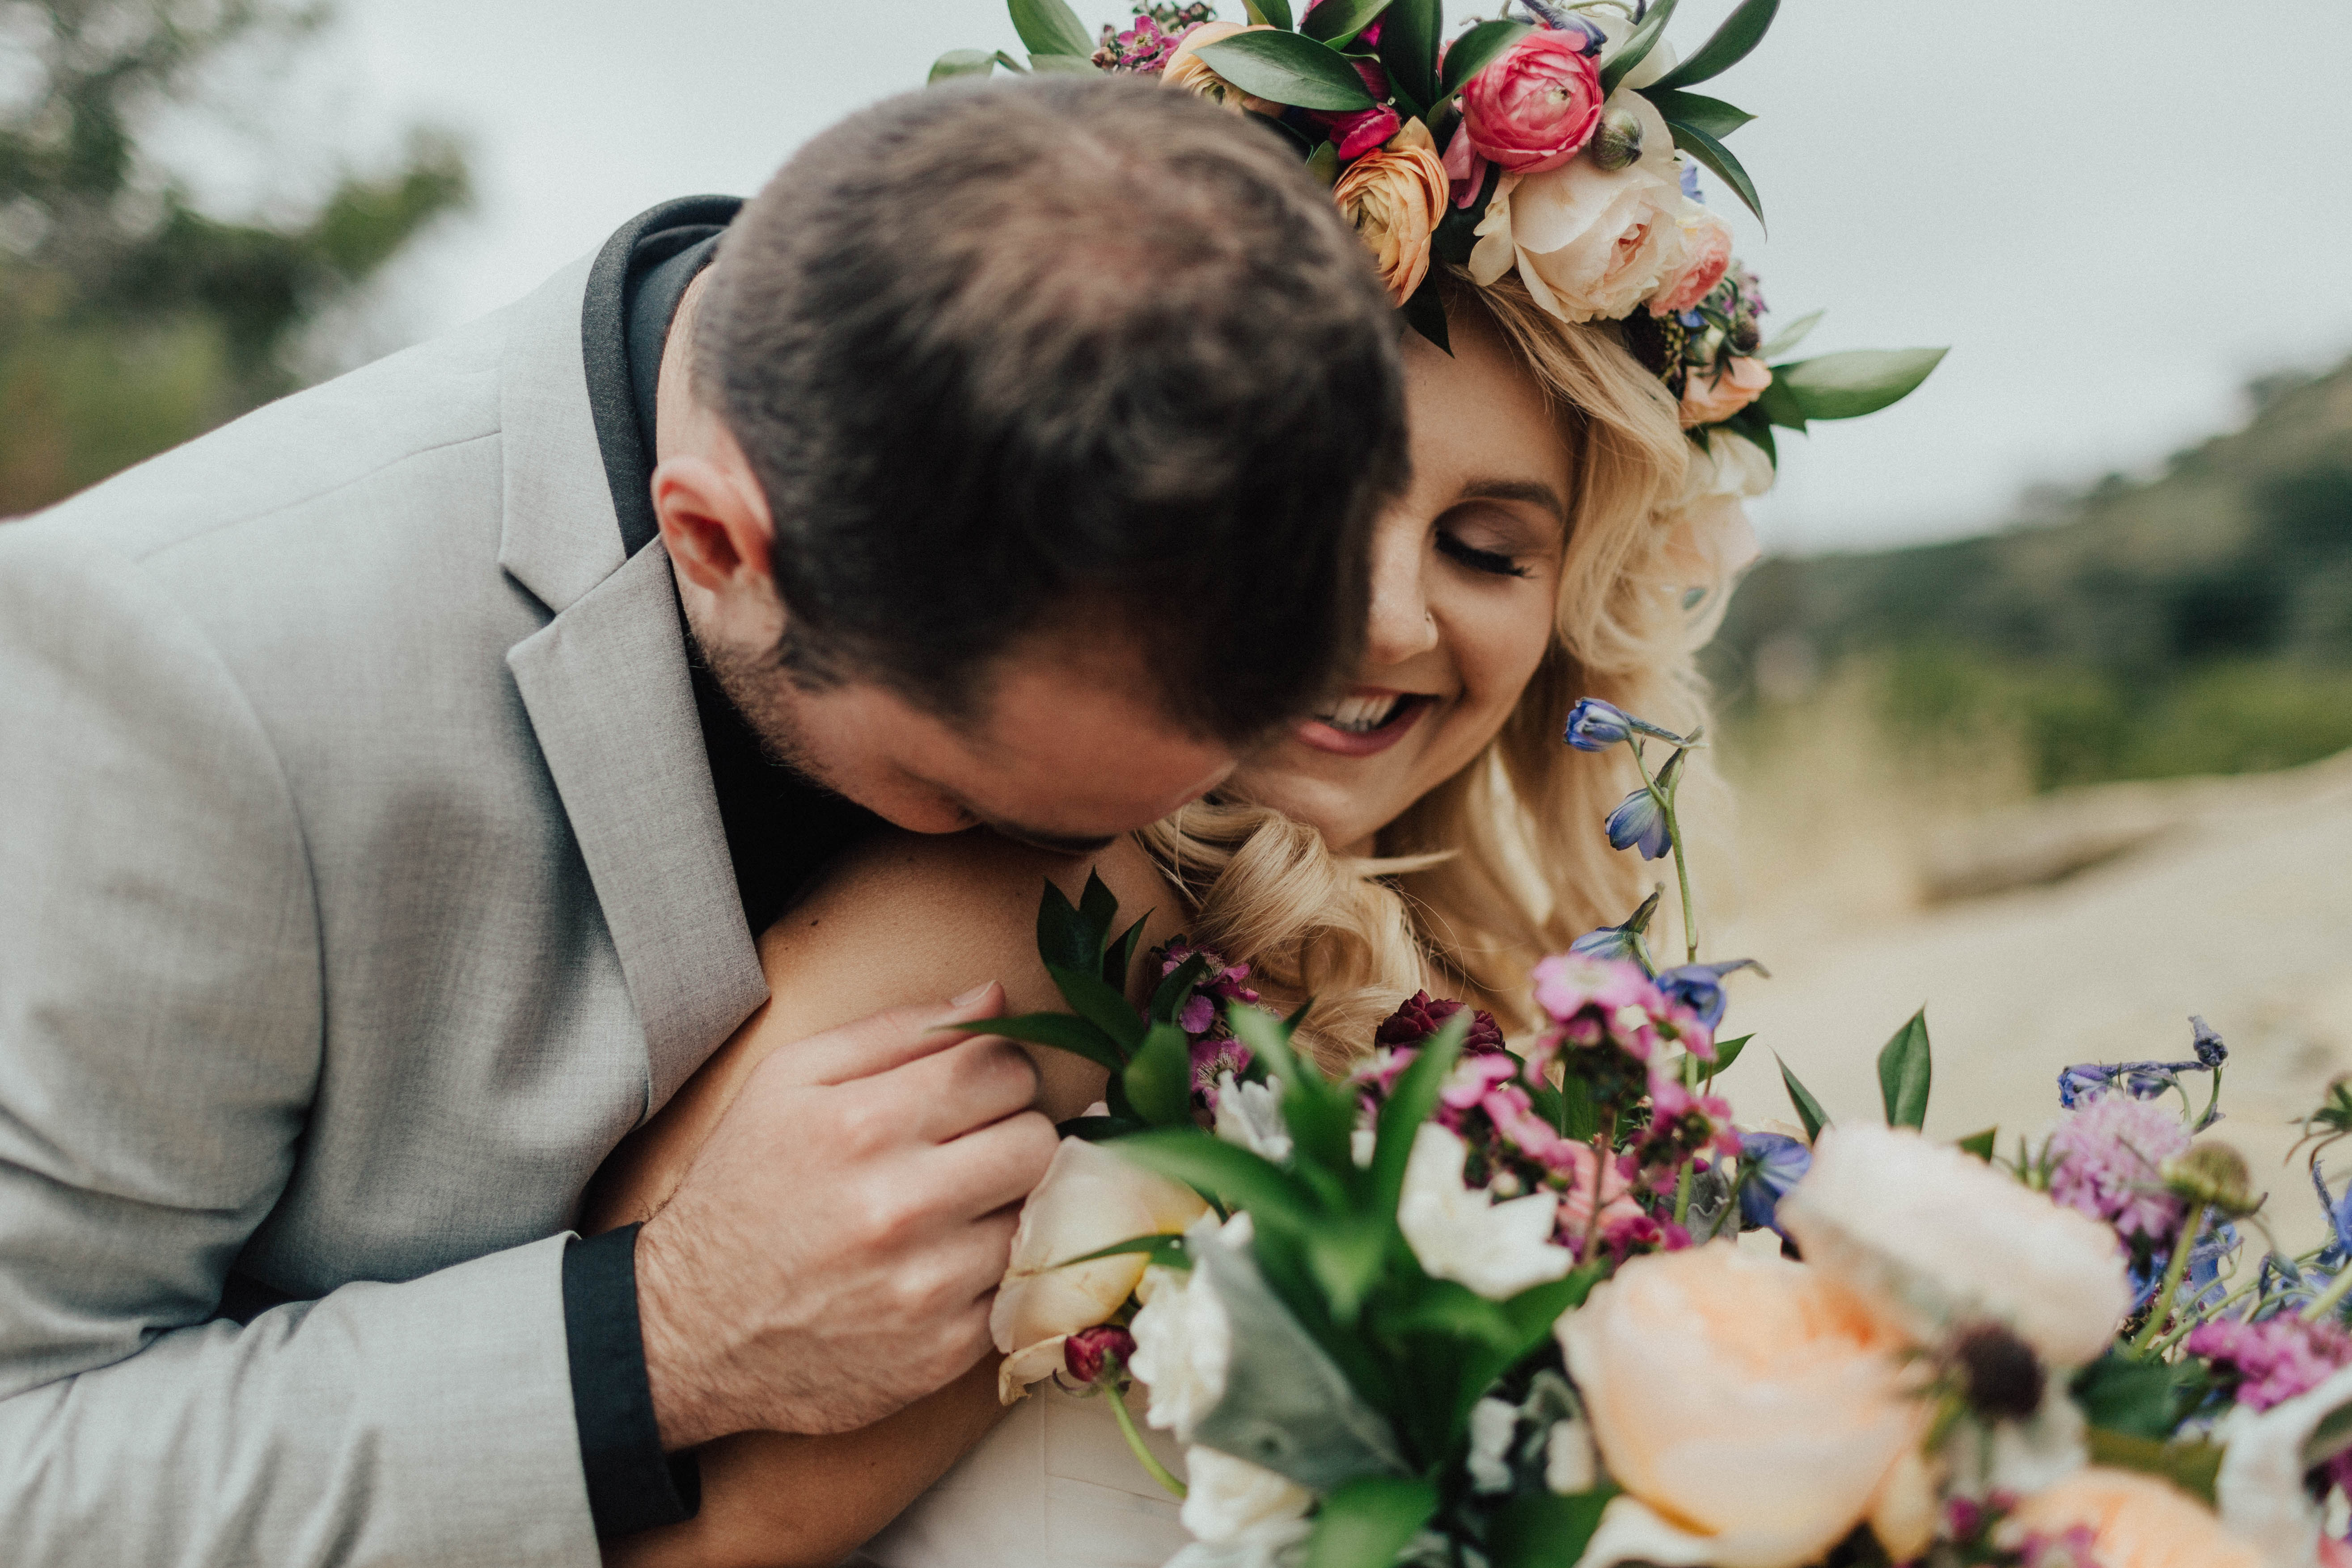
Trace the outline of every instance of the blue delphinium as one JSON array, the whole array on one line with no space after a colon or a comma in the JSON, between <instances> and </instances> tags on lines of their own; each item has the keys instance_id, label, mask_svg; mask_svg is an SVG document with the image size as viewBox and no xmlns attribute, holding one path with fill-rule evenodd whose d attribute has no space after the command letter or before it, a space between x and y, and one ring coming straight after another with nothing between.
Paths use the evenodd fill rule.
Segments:
<instances>
[{"instance_id":1,"label":"blue delphinium","mask_svg":"<svg viewBox=\"0 0 2352 1568\"><path fill-rule=\"evenodd\" d=\"M1646 931L1661 901L1663 889L1654 890L1622 925L1600 927L1579 937L1570 945L1570 951L1577 955L1600 960L1631 959L1640 963L1646 973L1657 973L1645 941Z\"/></svg>"},{"instance_id":2,"label":"blue delphinium","mask_svg":"<svg viewBox=\"0 0 2352 1568\"><path fill-rule=\"evenodd\" d=\"M1726 1008L1726 997L1721 977L1740 969L1753 967L1763 973L1761 964L1751 958L1716 963L1690 963L1656 973L1655 982L1664 994L1688 1005L1710 1030L1720 1022Z\"/></svg>"},{"instance_id":3,"label":"blue delphinium","mask_svg":"<svg viewBox=\"0 0 2352 1568\"><path fill-rule=\"evenodd\" d=\"M1574 749L1596 752L1626 742L1637 734L1680 745L1687 743L1685 738L1633 716L1598 698L1580 698L1570 710L1562 739Z\"/></svg>"},{"instance_id":4,"label":"blue delphinium","mask_svg":"<svg viewBox=\"0 0 2352 1568\"><path fill-rule=\"evenodd\" d=\"M1741 1133L1741 1177L1738 1195L1743 1229L1769 1228L1784 1235L1777 1222L1777 1205L1809 1172L1812 1156L1811 1148L1800 1139L1768 1131Z\"/></svg>"},{"instance_id":5,"label":"blue delphinium","mask_svg":"<svg viewBox=\"0 0 2352 1568\"><path fill-rule=\"evenodd\" d=\"M1606 819L1605 827L1612 847L1620 850L1637 847L1644 859L1663 858L1672 848L1672 837L1664 809L1654 792L1645 787L1630 795Z\"/></svg>"},{"instance_id":6,"label":"blue delphinium","mask_svg":"<svg viewBox=\"0 0 2352 1568\"><path fill-rule=\"evenodd\" d=\"M2114 1089L2147 1100L2179 1089L2187 1100L2181 1075L2221 1070L2229 1054L2221 1036L2200 1016L2191 1016L2194 1058L2179 1061L2147 1060L2111 1064L2084 1063L2063 1068L2058 1079L2062 1107L2071 1110L2087 1093ZM2192 1131L2202 1131L2222 1118L2210 1103Z\"/></svg>"}]
</instances>

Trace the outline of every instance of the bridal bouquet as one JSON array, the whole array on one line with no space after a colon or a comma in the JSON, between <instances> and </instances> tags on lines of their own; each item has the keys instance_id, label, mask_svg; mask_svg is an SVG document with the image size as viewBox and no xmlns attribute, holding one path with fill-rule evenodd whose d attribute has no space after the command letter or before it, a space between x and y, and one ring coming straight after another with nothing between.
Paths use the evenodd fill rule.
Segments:
<instances>
[{"instance_id":1,"label":"bridal bouquet","mask_svg":"<svg viewBox=\"0 0 2352 1568\"><path fill-rule=\"evenodd\" d=\"M1923 1016L1898 1029L1878 1061L1885 1124L1834 1126L1784 1065L1795 1125L1742 1130L1711 1083L1748 1042L1719 1037L1730 963L1704 963L1686 911L1682 965L1657 967L1647 930L1658 899L1534 970L1546 1029L1514 1048L1487 1015L1419 994L1400 1005L1348 1076L1318 1072L1233 964L1180 941L1150 954L1157 989L1140 1013L1125 1000L1140 928L1113 936L1113 901L1097 881L1076 906L1048 889L1039 945L1073 1012L989 1022L988 1028L1089 1057L1110 1072L1105 1103L1076 1123L1024 1212L993 1319L1008 1401L1038 1378L1108 1394L1142 1461L1184 1498L1185 1568L1382 1568L1386 1563L1539 1568L2014 1563L2028 1568L2289 1568L2352 1563L2326 1525L2352 1477L2352 1192L2331 1195L2317 1160L2352 1124L2352 1089L2337 1086L2313 1117L2312 1173L2332 1239L2299 1258L2249 1245L2262 1220L2243 1159L2210 1137L2227 1050L2200 1021L2188 1058L2066 1068L2053 1127L2000 1148L1995 1131L1945 1144L1922 1134L1933 1069ZM1607 822L1612 840L1684 868L1675 793L1689 741L1590 700L1571 716L1570 744L1633 749L1643 783ZM1150 1422L1186 1444L1186 1484L1150 1458L1123 1398L1141 1384Z\"/></svg>"}]
</instances>

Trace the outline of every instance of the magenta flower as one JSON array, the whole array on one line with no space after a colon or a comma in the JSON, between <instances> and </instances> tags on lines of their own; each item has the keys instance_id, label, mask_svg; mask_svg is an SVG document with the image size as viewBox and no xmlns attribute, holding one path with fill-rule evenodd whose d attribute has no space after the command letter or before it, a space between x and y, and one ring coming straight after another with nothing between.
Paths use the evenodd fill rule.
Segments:
<instances>
[{"instance_id":1,"label":"magenta flower","mask_svg":"<svg viewBox=\"0 0 2352 1568\"><path fill-rule=\"evenodd\" d=\"M1587 32L1538 28L1526 35L1504 56L1472 77L1462 93L1463 127L1476 153L1511 172L1536 173L1564 165L1592 139L1602 112L1596 44Z\"/></svg>"},{"instance_id":2,"label":"magenta flower","mask_svg":"<svg viewBox=\"0 0 2352 1568\"><path fill-rule=\"evenodd\" d=\"M1436 1035L1465 1005L1456 1000L1431 997L1426 991L1418 991L1377 1027L1373 1044L1392 1047L1417 1047ZM1501 1029L1491 1013L1479 1008L1475 1013L1462 1049L1466 1056L1503 1050L1506 1045Z\"/></svg>"},{"instance_id":3,"label":"magenta flower","mask_svg":"<svg viewBox=\"0 0 2352 1568\"><path fill-rule=\"evenodd\" d=\"M1070 1376L1082 1384L1091 1384L1102 1379L1107 1370L1123 1369L1133 1357L1137 1342L1126 1328L1106 1324L1071 1333L1065 1342L1065 1362Z\"/></svg>"},{"instance_id":4,"label":"magenta flower","mask_svg":"<svg viewBox=\"0 0 2352 1568\"><path fill-rule=\"evenodd\" d=\"M2191 1137L2178 1118L2161 1103L2142 1100L2118 1091L2081 1098L2074 1110L2063 1112L2046 1149L2052 1166L2049 1193L2055 1201L2109 1225L2127 1245L2135 1240L2160 1245L2180 1226L2184 1211L2183 1201L2164 1189L2160 1171L2165 1163L2189 1151Z\"/></svg>"},{"instance_id":5,"label":"magenta flower","mask_svg":"<svg viewBox=\"0 0 2352 1568\"><path fill-rule=\"evenodd\" d=\"M2260 1412L2309 1391L2337 1370L2352 1363L2352 1335L2326 1321L2307 1322L2290 1311L2256 1322L2220 1321L2201 1324L2189 1332L2185 1344L2189 1354L2206 1361L2233 1401Z\"/></svg>"},{"instance_id":6,"label":"magenta flower","mask_svg":"<svg viewBox=\"0 0 2352 1568\"><path fill-rule=\"evenodd\" d=\"M1720 1097L1695 1093L1671 1074L1654 1075L1650 1088L1652 1116L1632 1151L1642 1167L1671 1173L1697 1153L1711 1149L1723 1158L1736 1162L1741 1154L1741 1140L1731 1124L1732 1108Z\"/></svg>"}]
</instances>

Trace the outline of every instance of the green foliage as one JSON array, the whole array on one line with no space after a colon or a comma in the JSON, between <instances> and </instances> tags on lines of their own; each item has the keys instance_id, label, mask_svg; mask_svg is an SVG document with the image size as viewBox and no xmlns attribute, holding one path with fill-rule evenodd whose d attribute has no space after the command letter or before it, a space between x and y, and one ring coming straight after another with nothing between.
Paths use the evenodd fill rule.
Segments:
<instances>
[{"instance_id":1,"label":"green foliage","mask_svg":"<svg viewBox=\"0 0 2352 1568\"><path fill-rule=\"evenodd\" d=\"M1817 1139L1822 1128L1832 1124L1831 1120L1813 1095L1802 1084L1786 1063L1776 1058L1786 1089L1809 1141Z\"/></svg>"},{"instance_id":2,"label":"green foliage","mask_svg":"<svg viewBox=\"0 0 2352 1568\"><path fill-rule=\"evenodd\" d=\"M992 73L996 61L993 52L975 49L960 49L947 52L940 57L928 74L926 85L969 75L986 77Z\"/></svg>"},{"instance_id":3,"label":"green foliage","mask_svg":"<svg viewBox=\"0 0 2352 1568\"><path fill-rule=\"evenodd\" d=\"M1949 350L1938 349L1855 351L1773 366L1774 386L1789 398L1803 419L1831 420L1858 417L1881 410L1908 395L1925 382Z\"/></svg>"},{"instance_id":4,"label":"green foliage","mask_svg":"<svg viewBox=\"0 0 2352 1568\"><path fill-rule=\"evenodd\" d=\"M1304 1568L1378 1568L1391 1563L1436 1510L1438 1496L1434 1482L1381 1476L1367 1476L1343 1485L1324 1499L1307 1545Z\"/></svg>"},{"instance_id":5,"label":"green foliage","mask_svg":"<svg viewBox=\"0 0 2352 1568\"><path fill-rule=\"evenodd\" d=\"M1574 1568L1598 1529L1603 1509L1617 1493L1615 1487L1563 1496L1546 1491L1520 1493L1509 1499L1496 1515L1489 1537L1489 1552L1496 1568Z\"/></svg>"},{"instance_id":6,"label":"green foliage","mask_svg":"<svg viewBox=\"0 0 2352 1568\"><path fill-rule=\"evenodd\" d=\"M2175 1363L2139 1356L2118 1346L2074 1373L2069 1389L2091 1426L2112 1435L2161 1443L2169 1438L2205 1389L2202 1367L2190 1360Z\"/></svg>"},{"instance_id":7,"label":"green foliage","mask_svg":"<svg viewBox=\"0 0 2352 1568\"><path fill-rule=\"evenodd\" d=\"M1890 1039L1879 1055L1876 1065L1887 1125L1917 1128L1923 1127L1930 1096L1931 1067L1929 1043L1923 1007Z\"/></svg>"},{"instance_id":8,"label":"green foliage","mask_svg":"<svg viewBox=\"0 0 2352 1568\"><path fill-rule=\"evenodd\" d=\"M1999 1130L1996 1125L1956 1141L1956 1147L1988 1163L1991 1163L1997 1144Z\"/></svg>"},{"instance_id":9,"label":"green foliage","mask_svg":"<svg viewBox=\"0 0 2352 1568\"><path fill-rule=\"evenodd\" d=\"M1274 31L1234 35L1199 48L1195 56L1240 91L1308 110L1351 110L1371 108L1374 103L1360 75L1345 57L1328 46L1295 33Z\"/></svg>"},{"instance_id":10,"label":"green foliage","mask_svg":"<svg viewBox=\"0 0 2352 1568\"><path fill-rule=\"evenodd\" d=\"M241 47L308 34L325 13L262 0L0 0L0 31L26 40L34 78L0 108L0 202L20 238L0 258L0 516L37 508L294 387L293 350L320 313L350 297L439 216L467 205L470 185L463 153L445 137L415 136L401 166L383 175L349 175L306 213L271 221L233 222L204 212L143 151L149 124L163 104L197 100L204 70Z\"/></svg>"},{"instance_id":11,"label":"green foliage","mask_svg":"<svg viewBox=\"0 0 2352 1568\"><path fill-rule=\"evenodd\" d=\"M1680 89L1715 78L1744 59L1761 41L1776 16L1780 0L1743 0L1709 39L1647 90L1651 95Z\"/></svg>"},{"instance_id":12,"label":"green foliage","mask_svg":"<svg viewBox=\"0 0 2352 1568\"><path fill-rule=\"evenodd\" d=\"M1675 0L1657 0L1623 44L1601 64L1600 82L1604 99L1614 91L1626 77L1646 58L1663 37L1675 7Z\"/></svg>"},{"instance_id":13,"label":"green foliage","mask_svg":"<svg viewBox=\"0 0 2352 1568\"><path fill-rule=\"evenodd\" d=\"M1378 54L1394 89L1414 106L1428 107L1439 97L1436 59L1443 20L1441 0L1394 0L1383 16Z\"/></svg>"},{"instance_id":14,"label":"green foliage","mask_svg":"<svg viewBox=\"0 0 2352 1568\"><path fill-rule=\"evenodd\" d=\"M1723 181L1760 222L1765 222L1759 197L1750 177L1738 159L1715 136L1698 125L1668 119L1668 124L1676 147L1690 155ZM1723 110L1731 108L1712 100L1701 100Z\"/></svg>"},{"instance_id":15,"label":"green foliage","mask_svg":"<svg viewBox=\"0 0 2352 1568\"><path fill-rule=\"evenodd\" d=\"M1084 25L1065 0L1008 0L1011 17L1017 35L1033 56L1060 56L1090 57L1096 46Z\"/></svg>"},{"instance_id":16,"label":"green foliage","mask_svg":"<svg viewBox=\"0 0 2352 1568\"><path fill-rule=\"evenodd\" d=\"M1343 49L1386 11L1391 0L1327 0L1307 15L1298 29L1305 35Z\"/></svg>"}]
</instances>

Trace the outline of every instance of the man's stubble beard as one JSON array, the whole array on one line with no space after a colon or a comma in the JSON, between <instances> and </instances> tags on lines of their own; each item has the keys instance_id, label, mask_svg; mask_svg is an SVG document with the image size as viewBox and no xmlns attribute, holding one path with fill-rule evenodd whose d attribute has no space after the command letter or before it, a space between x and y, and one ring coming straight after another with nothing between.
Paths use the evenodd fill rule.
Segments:
<instances>
[{"instance_id":1,"label":"man's stubble beard","mask_svg":"<svg viewBox=\"0 0 2352 1568\"><path fill-rule=\"evenodd\" d=\"M836 795L842 793L818 761L809 743L793 700L797 683L775 647L759 651L724 645L707 636L688 616L688 655L702 664L758 742L766 760L809 784Z\"/></svg>"}]
</instances>

